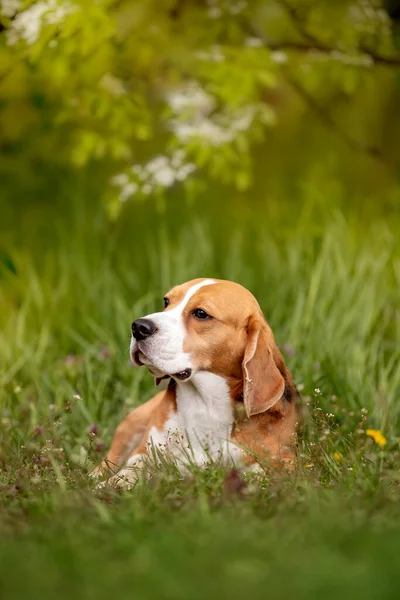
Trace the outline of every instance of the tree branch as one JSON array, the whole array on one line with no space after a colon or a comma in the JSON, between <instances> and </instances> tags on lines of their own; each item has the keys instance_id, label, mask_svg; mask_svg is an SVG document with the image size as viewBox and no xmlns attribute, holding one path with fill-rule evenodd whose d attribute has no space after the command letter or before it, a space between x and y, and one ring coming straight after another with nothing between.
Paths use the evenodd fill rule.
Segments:
<instances>
[{"instance_id":1,"label":"tree branch","mask_svg":"<svg viewBox=\"0 0 400 600\"><path fill-rule=\"evenodd\" d=\"M325 45L321 43L300 42L288 41L278 41L266 40L256 34L255 35L260 39L264 46L272 51L293 51L303 53L316 53L329 56L331 58L335 58L335 54L338 56L370 59L371 63L392 67L400 67L400 55L390 56L383 56L371 50L364 47L355 49L356 53L352 54L343 50L339 50L337 47Z\"/></svg>"},{"instance_id":2,"label":"tree branch","mask_svg":"<svg viewBox=\"0 0 400 600\"><path fill-rule=\"evenodd\" d=\"M285 0L278 0L278 4L282 6L288 15L290 19L298 31L302 36L307 41L312 44L319 44L319 40L315 36L309 32L307 30L304 23L304 19L301 18L297 10L293 7Z\"/></svg>"},{"instance_id":3,"label":"tree branch","mask_svg":"<svg viewBox=\"0 0 400 600\"><path fill-rule=\"evenodd\" d=\"M384 163L384 158L380 149L375 146L365 146L348 135L347 132L340 128L329 112L328 112L316 101L314 97L310 95L300 83L294 78L290 74L286 73L286 80L303 100L319 117L324 124L329 128L351 148L357 152L361 152L374 159Z\"/></svg>"},{"instance_id":4,"label":"tree branch","mask_svg":"<svg viewBox=\"0 0 400 600\"><path fill-rule=\"evenodd\" d=\"M278 4L283 7L299 34L304 38L305 42L294 43L292 49L299 51L314 51L326 54L334 53L338 53L344 56L347 54L351 57L351 49L342 49L338 47L329 45L322 42L313 34L308 31L303 20L299 14L298 10L289 4L288 0L277 0ZM400 55L388 56L384 56L365 46L361 46L353 49L356 55L370 59L375 64L379 64L387 66L400 66Z\"/></svg>"}]
</instances>

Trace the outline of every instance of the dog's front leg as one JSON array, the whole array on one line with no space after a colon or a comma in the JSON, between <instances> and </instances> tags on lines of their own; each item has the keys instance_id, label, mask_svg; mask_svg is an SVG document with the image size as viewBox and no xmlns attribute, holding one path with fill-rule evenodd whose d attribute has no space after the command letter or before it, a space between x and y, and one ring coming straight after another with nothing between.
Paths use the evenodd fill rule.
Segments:
<instances>
[{"instance_id":1,"label":"dog's front leg","mask_svg":"<svg viewBox=\"0 0 400 600\"><path fill-rule=\"evenodd\" d=\"M133 454L129 459L124 467L116 474L111 477L106 481L101 483L101 487L110 486L123 489L131 489L137 482L145 467L145 462L148 457L146 454Z\"/></svg>"}]
</instances>

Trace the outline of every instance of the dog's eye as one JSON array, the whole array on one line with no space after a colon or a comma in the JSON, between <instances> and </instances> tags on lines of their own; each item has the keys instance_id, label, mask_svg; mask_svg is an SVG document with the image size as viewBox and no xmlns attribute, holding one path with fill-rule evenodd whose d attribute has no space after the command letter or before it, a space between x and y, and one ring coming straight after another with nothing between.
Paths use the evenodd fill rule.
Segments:
<instances>
[{"instance_id":1,"label":"dog's eye","mask_svg":"<svg viewBox=\"0 0 400 600\"><path fill-rule=\"evenodd\" d=\"M212 317L206 313L203 309L199 308L198 308L194 310L192 314L198 319L201 320L211 319Z\"/></svg>"},{"instance_id":2,"label":"dog's eye","mask_svg":"<svg viewBox=\"0 0 400 600\"><path fill-rule=\"evenodd\" d=\"M164 304L164 308L166 308L169 304L169 299L165 297L163 299Z\"/></svg>"}]
</instances>

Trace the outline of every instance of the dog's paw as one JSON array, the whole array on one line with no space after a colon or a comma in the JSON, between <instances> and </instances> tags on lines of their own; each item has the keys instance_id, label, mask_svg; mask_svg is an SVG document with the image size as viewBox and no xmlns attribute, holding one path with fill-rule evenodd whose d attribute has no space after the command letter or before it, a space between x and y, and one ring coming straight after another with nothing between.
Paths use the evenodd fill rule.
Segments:
<instances>
[{"instance_id":1,"label":"dog's paw","mask_svg":"<svg viewBox=\"0 0 400 600\"><path fill-rule=\"evenodd\" d=\"M104 476L104 474L101 466L97 466L88 473L88 476L93 479L99 479Z\"/></svg>"},{"instance_id":2,"label":"dog's paw","mask_svg":"<svg viewBox=\"0 0 400 600\"><path fill-rule=\"evenodd\" d=\"M118 473L107 479L96 484L95 489L102 490L109 488L119 489L124 490L128 490L132 489L138 480L138 476L134 469L124 468Z\"/></svg>"}]
</instances>

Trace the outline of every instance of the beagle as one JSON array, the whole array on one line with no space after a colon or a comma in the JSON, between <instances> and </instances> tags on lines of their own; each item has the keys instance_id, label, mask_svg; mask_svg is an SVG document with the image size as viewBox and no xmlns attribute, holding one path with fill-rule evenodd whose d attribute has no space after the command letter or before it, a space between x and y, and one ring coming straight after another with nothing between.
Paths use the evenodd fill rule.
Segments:
<instances>
[{"instance_id":1,"label":"beagle","mask_svg":"<svg viewBox=\"0 0 400 600\"><path fill-rule=\"evenodd\" d=\"M132 323L130 354L132 362L137 366L145 365L158 383L165 378L169 380L168 387L129 414L118 427L106 458L95 470L95 475L114 475L110 481L130 488L146 464L160 452L172 457L183 473L191 463L201 466L213 461L221 461L225 464L253 467L268 464L274 466L294 464L298 393L257 301L249 291L237 283L214 279L196 279L170 289L164 298L164 310L138 319Z\"/></svg>"}]
</instances>

